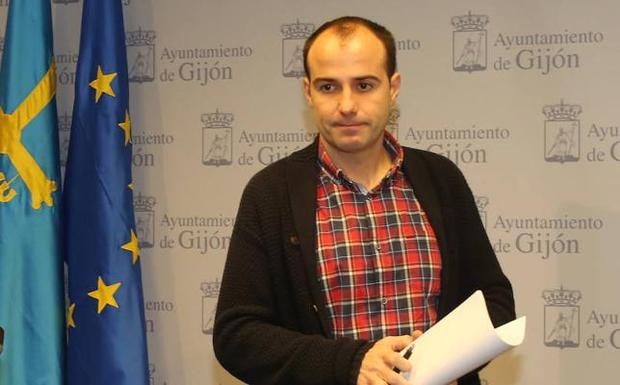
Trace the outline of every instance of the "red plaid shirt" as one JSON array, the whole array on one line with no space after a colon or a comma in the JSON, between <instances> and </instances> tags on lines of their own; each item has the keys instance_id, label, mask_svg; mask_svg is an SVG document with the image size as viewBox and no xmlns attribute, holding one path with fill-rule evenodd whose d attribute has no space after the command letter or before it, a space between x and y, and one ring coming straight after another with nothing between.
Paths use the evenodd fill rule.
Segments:
<instances>
[{"instance_id":1,"label":"red plaid shirt","mask_svg":"<svg viewBox=\"0 0 620 385\"><path fill-rule=\"evenodd\" d=\"M411 187L401 169L403 150L392 135L386 132L384 142L385 147L393 158L393 165L380 184L370 191L350 180L333 164L323 146L319 144L320 179L317 188L317 205L316 220L317 226L318 276L326 299L332 325L335 335L374 341L387 336L410 334L415 330L425 331L436 322L437 299L440 293L441 258L434 232Z\"/></svg>"}]
</instances>

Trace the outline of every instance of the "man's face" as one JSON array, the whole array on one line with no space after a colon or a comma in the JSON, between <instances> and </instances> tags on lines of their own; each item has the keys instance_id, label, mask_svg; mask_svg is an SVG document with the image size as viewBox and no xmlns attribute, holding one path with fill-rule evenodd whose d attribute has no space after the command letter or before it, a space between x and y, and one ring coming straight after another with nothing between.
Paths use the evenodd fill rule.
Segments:
<instances>
[{"instance_id":1,"label":"man's face","mask_svg":"<svg viewBox=\"0 0 620 385\"><path fill-rule=\"evenodd\" d=\"M311 79L304 78L304 90L307 101L314 113L320 136L327 150L332 154L359 154L381 148L384 130L386 126L390 109L398 94L400 87L400 75L396 72L389 80L386 69L386 51L380 40L364 27L359 26L352 34L344 38L329 30L319 35L309 50L307 60Z\"/></svg>"}]
</instances>

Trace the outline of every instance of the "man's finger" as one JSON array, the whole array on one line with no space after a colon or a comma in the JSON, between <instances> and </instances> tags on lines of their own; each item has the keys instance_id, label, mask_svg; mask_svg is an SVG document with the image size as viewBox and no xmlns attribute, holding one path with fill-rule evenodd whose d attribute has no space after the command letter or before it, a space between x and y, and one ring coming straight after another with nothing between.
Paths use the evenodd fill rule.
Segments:
<instances>
[{"instance_id":1,"label":"man's finger","mask_svg":"<svg viewBox=\"0 0 620 385\"><path fill-rule=\"evenodd\" d=\"M388 384L381 376L375 373L368 379L368 385L384 385Z\"/></svg>"},{"instance_id":2,"label":"man's finger","mask_svg":"<svg viewBox=\"0 0 620 385\"><path fill-rule=\"evenodd\" d=\"M403 349L413 341L413 340L412 336L402 335L404 336L390 337L385 338L389 343L391 349L395 351L399 351Z\"/></svg>"},{"instance_id":3,"label":"man's finger","mask_svg":"<svg viewBox=\"0 0 620 385\"><path fill-rule=\"evenodd\" d=\"M401 375L397 373L392 370L386 370L388 371L381 374L381 375L387 384L392 385L408 385L408 383Z\"/></svg>"},{"instance_id":4,"label":"man's finger","mask_svg":"<svg viewBox=\"0 0 620 385\"><path fill-rule=\"evenodd\" d=\"M399 354L397 354L393 357L390 357L391 361L392 361L389 365L393 368L398 370L400 372L407 372L411 370L412 369L412 365L410 361Z\"/></svg>"}]
</instances>

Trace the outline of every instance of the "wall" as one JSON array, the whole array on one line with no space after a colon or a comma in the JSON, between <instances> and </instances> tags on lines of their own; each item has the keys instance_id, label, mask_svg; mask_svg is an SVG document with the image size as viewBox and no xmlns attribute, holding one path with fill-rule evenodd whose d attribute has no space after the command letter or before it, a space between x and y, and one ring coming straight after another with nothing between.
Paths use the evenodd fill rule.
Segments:
<instances>
[{"instance_id":1,"label":"wall","mask_svg":"<svg viewBox=\"0 0 620 385\"><path fill-rule=\"evenodd\" d=\"M489 385L617 383L617 359L620 349L618 258L620 140L618 102L620 45L619 2L610 0L580 1L386 1L202 1L124 0L131 87L136 205L141 244L152 385L237 384L214 360L211 341L213 314L226 252L242 187L257 170L310 142L312 127L301 93L301 69L297 51L309 33L327 19L346 14L364 15L390 27L398 41L398 61L403 80L399 115L392 126L403 144L444 154L456 162L468 178L500 262L514 284L518 313L528 315L527 339L522 346L494 361L481 375ZM53 0L55 49L58 66L58 104L63 149L67 146L79 39L81 1ZM8 0L0 0L0 25L4 27Z\"/></svg>"}]
</instances>

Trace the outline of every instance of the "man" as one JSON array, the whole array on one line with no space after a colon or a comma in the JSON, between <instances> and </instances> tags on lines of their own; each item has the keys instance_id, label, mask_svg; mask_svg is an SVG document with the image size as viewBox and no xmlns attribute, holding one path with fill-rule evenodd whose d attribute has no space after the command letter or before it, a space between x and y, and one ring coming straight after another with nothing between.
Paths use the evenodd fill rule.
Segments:
<instances>
[{"instance_id":1,"label":"man","mask_svg":"<svg viewBox=\"0 0 620 385\"><path fill-rule=\"evenodd\" d=\"M397 371L409 371L412 366L398 352L478 289L483 290L495 326L514 319L514 305L510 283L503 274L484 231L472 195L461 173L448 159L428 152L401 147L385 128L400 89L400 75L396 70L394 39L385 28L362 18L344 17L324 24L307 40L304 51L305 71L304 94L315 116L319 134L315 143L264 169L250 180L242 197L223 276L214 329L214 350L221 364L241 380L254 384L407 384ZM459 385L480 384L476 372L459 379Z\"/></svg>"}]
</instances>

